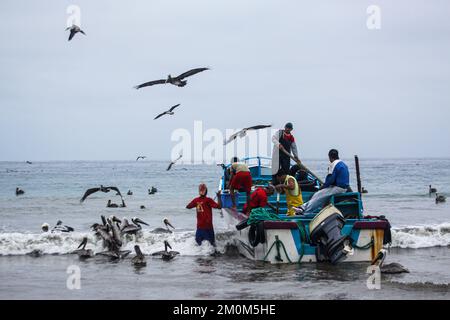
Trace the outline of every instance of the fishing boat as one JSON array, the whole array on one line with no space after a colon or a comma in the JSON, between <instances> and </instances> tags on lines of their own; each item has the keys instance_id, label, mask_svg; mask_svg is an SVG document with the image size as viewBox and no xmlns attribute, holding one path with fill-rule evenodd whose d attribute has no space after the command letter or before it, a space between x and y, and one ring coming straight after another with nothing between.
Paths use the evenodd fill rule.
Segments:
<instances>
[{"instance_id":1,"label":"fishing boat","mask_svg":"<svg viewBox=\"0 0 450 320\"><path fill-rule=\"evenodd\" d=\"M242 211L246 200L245 192L236 192L236 209L232 207L231 194L227 188L229 177L229 168L232 164L222 165L223 173L219 185L221 192L222 208L223 214L229 226L237 231L233 240L240 253L247 258L257 261L264 261L272 264L314 262L327 262L331 263L373 261L384 245L390 243L390 223L384 216L364 216L359 173L359 163L357 162L358 192L351 191L331 196L328 204L314 213L302 215L287 216L286 195L278 193L269 197L269 203L275 206L277 210L266 208L270 214L271 219L250 222L249 216ZM272 179L271 159L263 157L251 157L240 160L248 164L253 182L252 189L269 185ZM308 201L314 193L318 191L323 182L312 172L302 165L294 174L300 186L304 202Z\"/></svg>"}]
</instances>

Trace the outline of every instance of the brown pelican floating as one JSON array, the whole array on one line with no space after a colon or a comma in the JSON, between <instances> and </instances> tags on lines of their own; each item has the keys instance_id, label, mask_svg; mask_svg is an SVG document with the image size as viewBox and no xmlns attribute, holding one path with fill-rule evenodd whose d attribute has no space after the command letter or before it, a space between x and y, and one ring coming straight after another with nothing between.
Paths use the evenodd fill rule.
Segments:
<instances>
[{"instance_id":1,"label":"brown pelican floating","mask_svg":"<svg viewBox=\"0 0 450 320\"><path fill-rule=\"evenodd\" d=\"M164 112L157 115L154 119L155 120L165 115L174 115L174 114L173 110L179 106L181 105L179 104L177 104L173 106L168 110Z\"/></svg>"},{"instance_id":2,"label":"brown pelican floating","mask_svg":"<svg viewBox=\"0 0 450 320\"><path fill-rule=\"evenodd\" d=\"M409 273L409 270L401 265L401 264L395 262L388 264L385 265L383 264L386 257L387 253L385 249L381 249L375 258L372 262L372 265L377 265L380 269L381 273L390 274L405 273Z\"/></svg>"},{"instance_id":3,"label":"brown pelican floating","mask_svg":"<svg viewBox=\"0 0 450 320\"><path fill-rule=\"evenodd\" d=\"M118 208L119 206L117 204L113 203L111 203L113 202L109 199L107 203L106 207L111 208Z\"/></svg>"},{"instance_id":4,"label":"brown pelican floating","mask_svg":"<svg viewBox=\"0 0 450 320\"><path fill-rule=\"evenodd\" d=\"M443 195L439 195L441 194L436 193L436 200L435 198L436 203L441 203L446 202L446 197Z\"/></svg>"},{"instance_id":5,"label":"brown pelican floating","mask_svg":"<svg viewBox=\"0 0 450 320\"><path fill-rule=\"evenodd\" d=\"M172 232L169 228L170 226L173 230L174 229L176 228L171 224L167 218L164 218L163 222L166 227L166 228L159 227L152 230L152 233L172 233Z\"/></svg>"},{"instance_id":6,"label":"brown pelican floating","mask_svg":"<svg viewBox=\"0 0 450 320\"><path fill-rule=\"evenodd\" d=\"M162 259L167 261L172 260L175 256L179 254L179 252L175 251L170 251L166 250L169 248L172 249L172 248L166 239L164 242L165 250L156 252L151 255L154 256L161 255Z\"/></svg>"},{"instance_id":7,"label":"brown pelican floating","mask_svg":"<svg viewBox=\"0 0 450 320\"><path fill-rule=\"evenodd\" d=\"M151 189L148 189L148 194L151 195L156 193L157 192L157 188L153 186L152 185Z\"/></svg>"},{"instance_id":8,"label":"brown pelican floating","mask_svg":"<svg viewBox=\"0 0 450 320\"><path fill-rule=\"evenodd\" d=\"M78 247L73 253L76 253L79 257L81 259L86 259L94 256L93 250L89 249L85 249L86 245L87 245L88 239L87 237L84 237L82 241Z\"/></svg>"},{"instance_id":9,"label":"brown pelican floating","mask_svg":"<svg viewBox=\"0 0 450 320\"><path fill-rule=\"evenodd\" d=\"M430 186L429 184L429 192L430 196L432 193L436 193L437 191L437 189L436 188L432 188L431 184Z\"/></svg>"},{"instance_id":10,"label":"brown pelican floating","mask_svg":"<svg viewBox=\"0 0 450 320\"><path fill-rule=\"evenodd\" d=\"M367 194L368 192L363 186L362 188L362 192L363 194Z\"/></svg>"},{"instance_id":11,"label":"brown pelican floating","mask_svg":"<svg viewBox=\"0 0 450 320\"><path fill-rule=\"evenodd\" d=\"M136 162L137 161L140 159L144 159L147 157L145 156L139 156L136 158Z\"/></svg>"},{"instance_id":12,"label":"brown pelican floating","mask_svg":"<svg viewBox=\"0 0 450 320\"><path fill-rule=\"evenodd\" d=\"M176 77L171 77L171 75L168 75L167 79L164 79L152 81L141 84L134 87L135 89L139 89L144 87L151 86L158 84L165 84L167 83L175 85L179 87L184 87L187 83L187 81L183 81L183 79L196 74L200 72L202 72L206 70L209 70L209 68L196 68L191 70L190 70Z\"/></svg>"},{"instance_id":13,"label":"brown pelican floating","mask_svg":"<svg viewBox=\"0 0 450 320\"><path fill-rule=\"evenodd\" d=\"M23 195L25 193L24 190L20 189L21 188L16 187L16 196L21 195Z\"/></svg>"},{"instance_id":14,"label":"brown pelican floating","mask_svg":"<svg viewBox=\"0 0 450 320\"><path fill-rule=\"evenodd\" d=\"M122 196L118 188L113 186L108 187L104 187L102 184L100 187L92 188L88 189L83 196L80 201L81 202L83 202L87 197L96 192L100 191L106 193L112 190L116 191L118 195L122 197Z\"/></svg>"},{"instance_id":15,"label":"brown pelican floating","mask_svg":"<svg viewBox=\"0 0 450 320\"><path fill-rule=\"evenodd\" d=\"M67 30L65 31L70 30L70 34L68 40L69 41L73 38L75 34L79 32L85 35L86 35L84 31L80 29L81 28L76 25L72 25L72 26L65 29Z\"/></svg>"},{"instance_id":16,"label":"brown pelican floating","mask_svg":"<svg viewBox=\"0 0 450 320\"><path fill-rule=\"evenodd\" d=\"M27 164L32 164L32 162L30 161L26 161Z\"/></svg>"},{"instance_id":17,"label":"brown pelican floating","mask_svg":"<svg viewBox=\"0 0 450 320\"><path fill-rule=\"evenodd\" d=\"M26 254L30 256L33 257L39 257L43 255L43 251L38 249L35 249L30 252Z\"/></svg>"},{"instance_id":18,"label":"brown pelican floating","mask_svg":"<svg viewBox=\"0 0 450 320\"><path fill-rule=\"evenodd\" d=\"M132 234L136 235L142 228L142 224L148 225L147 223L138 218L135 217L131 219L131 220L133 224L129 224L123 227L122 226L121 233L124 234Z\"/></svg>"},{"instance_id":19,"label":"brown pelican floating","mask_svg":"<svg viewBox=\"0 0 450 320\"><path fill-rule=\"evenodd\" d=\"M131 196L132 194L133 196L133 192L130 190L128 190L127 195Z\"/></svg>"},{"instance_id":20,"label":"brown pelican floating","mask_svg":"<svg viewBox=\"0 0 450 320\"><path fill-rule=\"evenodd\" d=\"M52 230L51 232L73 232L74 230L75 229L69 226L63 225L61 220L58 220L56 225Z\"/></svg>"},{"instance_id":21,"label":"brown pelican floating","mask_svg":"<svg viewBox=\"0 0 450 320\"><path fill-rule=\"evenodd\" d=\"M257 125L251 127L245 128L237 132L232 135L226 140L224 141L224 145L225 145L234 140L238 137L238 136L242 138L243 137L246 135L247 131L252 130L256 130L268 128L273 126L271 125Z\"/></svg>"},{"instance_id":22,"label":"brown pelican floating","mask_svg":"<svg viewBox=\"0 0 450 320\"><path fill-rule=\"evenodd\" d=\"M146 208L143 204L142 206L141 204L140 209L146 209Z\"/></svg>"},{"instance_id":23,"label":"brown pelican floating","mask_svg":"<svg viewBox=\"0 0 450 320\"><path fill-rule=\"evenodd\" d=\"M178 160L182 158L182 154L180 154L178 158L171 162L166 170L169 171L172 167Z\"/></svg>"},{"instance_id":24,"label":"brown pelican floating","mask_svg":"<svg viewBox=\"0 0 450 320\"><path fill-rule=\"evenodd\" d=\"M136 256L132 258L131 262L132 262L133 265L137 267L141 267L146 266L146 261L145 257L140 249L141 248L137 245L134 246L134 247L136 254Z\"/></svg>"}]
</instances>

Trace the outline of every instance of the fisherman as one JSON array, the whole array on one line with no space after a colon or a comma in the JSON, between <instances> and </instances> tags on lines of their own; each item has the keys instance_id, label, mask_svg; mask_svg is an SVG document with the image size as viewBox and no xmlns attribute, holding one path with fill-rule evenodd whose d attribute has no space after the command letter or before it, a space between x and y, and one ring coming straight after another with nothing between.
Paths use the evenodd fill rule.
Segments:
<instances>
[{"instance_id":1,"label":"fisherman","mask_svg":"<svg viewBox=\"0 0 450 320\"><path fill-rule=\"evenodd\" d=\"M294 137L291 133L293 129L293 124L289 122L285 125L284 129L281 129L276 132L272 138L274 145L272 153L272 182L274 185L277 184L277 175L280 169L285 172L289 172L290 168L290 155L292 151L294 160L299 164L301 163L298 156L297 146Z\"/></svg>"},{"instance_id":2,"label":"fisherman","mask_svg":"<svg viewBox=\"0 0 450 320\"><path fill-rule=\"evenodd\" d=\"M233 157L231 161L230 172L231 170L231 176L229 186L232 202L232 208L236 210L236 203L235 194L236 190L241 191L246 193L246 203L248 207L250 200L250 196L252 184L252 177L249 169L247 164L240 162L238 157Z\"/></svg>"},{"instance_id":3,"label":"fisherman","mask_svg":"<svg viewBox=\"0 0 450 320\"><path fill-rule=\"evenodd\" d=\"M275 188L273 185L269 184L268 186L264 187L259 187L255 189L252 193L250 197L250 202L248 206L244 204L243 212L247 214L249 214L250 213L252 209L259 208L263 208L267 206L271 208L276 211L276 207L269 203L268 201L268 197L274 194L275 190Z\"/></svg>"},{"instance_id":4,"label":"fisherman","mask_svg":"<svg viewBox=\"0 0 450 320\"><path fill-rule=\"evenodd\" d=\"M322 208L329 200L332 195L347 192L350 186L349 181L349 171L347 165L343 161L339 159L339 154L337 149L331 149L328 153L330 164L328 168L328 174L325 181L320 190L315 193L310 200L299 207L295 209L297 214L313 213L317 209Z\"/></svg>"},{"instance_id":5,"label":"fisherman","mask_svg":"<svg viewBox=\"0 0 450 320\"><path fill-rule=\"evenodd\" d=\"M301 190L296 178L292 176L287 174L286 172L281 169L277 176L279 184L276 186L277 190L284 191L286 195L287 213L288 216L292 216L296 214L295 213L294 207L297 207L303 204L303 202Z\"/></svg>"},{"instance_id":6,"label":"fisherman","mask_svg":"<svg viewBox=\"0 0 450 320\"><path fill-rule=\"evenodd\" d=\"M187 209L191 209L195 207L197 212L197 227L195 239L198 245L201 245L202 241L205 240L209 241L211 245L215 246L215 238L213 225L213 221L212 208L221 209L222 206L221 201L220 190L217 194L218 202L217 204L212 198L207 197L208 190L206 185L203 183L199 185L199 196L191 201L186 207Z\"/></svg>"}]
</instances>

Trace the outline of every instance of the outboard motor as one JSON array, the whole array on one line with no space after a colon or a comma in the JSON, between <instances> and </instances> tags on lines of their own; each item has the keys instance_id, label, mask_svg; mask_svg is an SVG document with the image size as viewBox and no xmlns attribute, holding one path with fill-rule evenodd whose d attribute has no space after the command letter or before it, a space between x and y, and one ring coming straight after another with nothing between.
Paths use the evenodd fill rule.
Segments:
<instances>
[{"instance_id":1,"label":"outboard motor","mask_svg":"<svg viewBox=\"0 0 450 320\"><path fill-rule=\"evenodd\" d=\"M312 244L316 245L316 256L318 261L324 261L328 260L334 265L347 255L348 251L345 247L345 243L347 239L347 236L340 234L345 222L343 215L337 208L332 205L329 205L319 212L310 223L309 227L310 233L310 237Z\"/></svg>"}]
</instances>

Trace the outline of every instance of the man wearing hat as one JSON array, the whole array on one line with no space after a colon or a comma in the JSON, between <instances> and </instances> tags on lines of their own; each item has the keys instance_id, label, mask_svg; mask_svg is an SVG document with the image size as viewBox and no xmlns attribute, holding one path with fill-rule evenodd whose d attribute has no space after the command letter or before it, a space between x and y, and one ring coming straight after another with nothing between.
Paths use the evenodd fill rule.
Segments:
<instances>
[{"instance_id":1,"label":"man wearing hat","mask_svg":"<svg viewBox=\"0 0 450 320\"><path fill-rule=\"evenodd\" d=\"M289 172L290 168L290 155L292 151L294 159L297 163L300 163L298 156L297 146L293 135L292 134L293 126L290 122L285 125L284 129L278 130L272 138L274 145L272 155L272 183L277 185L277 173L281 170L285 172Z\"/></svg>"}]
</instances>

